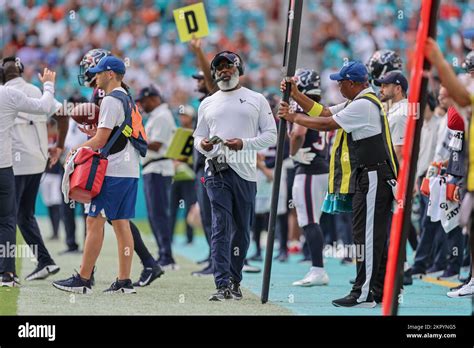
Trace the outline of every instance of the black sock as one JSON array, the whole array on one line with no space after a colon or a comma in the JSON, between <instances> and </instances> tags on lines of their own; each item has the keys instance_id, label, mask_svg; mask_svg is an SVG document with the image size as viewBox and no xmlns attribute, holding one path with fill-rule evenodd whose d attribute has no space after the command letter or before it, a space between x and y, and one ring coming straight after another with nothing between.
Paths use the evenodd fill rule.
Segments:
<instances>
[{"instance_id":1,"label":"black sock","mask_svg":"<svg viewBox=\"0 0 474 348\"><path fill-rule=\"evenodd\" d=\"M261 255L261 251L260 238L262 230L266 230L268 226L266 215L267 214L256 214L254 219L253 230L253 239L255 243L256 247L256 255Z\"/></svg>"},{"instance_id":2,"label":"black sock","mask_svg":"<svg viewBox=\"0 0 474 348\"><path fill-rule=\"evenodd\" d=\"M324 240L323 235L321 229L319 225L314 223L303 227L304 232L306 240L308 244L310 251L312 262L313 267L323 267L323 258L322 251L323 253Z\"/></svg>"},{"instance_id":3,"label":"black sock","mask_svg":"<svg viewBox=\"0 0 474 348\"><path fill-rule=\"evenodd\" d=\"M60 205L53 205L48 207L50 219L52 224L53 234L53 236L57 237L58 235L59 226L60 220Z\"/></svg>"}]
</instances>

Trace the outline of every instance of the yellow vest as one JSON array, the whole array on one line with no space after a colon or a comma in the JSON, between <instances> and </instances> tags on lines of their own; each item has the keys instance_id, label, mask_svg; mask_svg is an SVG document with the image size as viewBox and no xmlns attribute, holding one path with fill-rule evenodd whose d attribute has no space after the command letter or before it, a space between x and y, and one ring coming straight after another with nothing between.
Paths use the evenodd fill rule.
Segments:
<instances>
[{"instance_id":1,"label":"yellow vest","mask_svg":"<svg viewBox=\"0 0 474 348\"><path fill-rule=\"evenodd\" d=\"M353 146L352 137L342 129L337 129L336 136L330 158L329 174L328 193L333 194L351 194L355 192L355 178L358 165ZM374 93L367 93L360 96L355 100L363 98L368 100L377 105L381 112L382 122L382 134L386 143L386 147L390 161L389 164L396 178L398 171L398 164L395 155L392 143L388 121L383 105ZM350 103L349 101L346 106Z\"/></svg>"}]
</instances>

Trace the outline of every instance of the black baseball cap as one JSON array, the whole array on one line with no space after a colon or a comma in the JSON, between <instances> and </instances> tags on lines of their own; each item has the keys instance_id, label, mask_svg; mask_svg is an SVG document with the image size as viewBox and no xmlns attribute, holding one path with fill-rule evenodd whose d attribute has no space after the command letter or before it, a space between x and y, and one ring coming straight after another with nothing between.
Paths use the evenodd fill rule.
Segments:
<instances>
[{"instance_id":1,"label":"black baseball cap","mask_svg":"<svg viewBox=\"0 0 474 348\"><path fill-rule=\"evenodd\" d=\"M146 97L155 96L157 96L161 98L161 95L158 89L155 87L151 85L141 89L136 100L137 101L139 101Z\"/></svg>"},{"instance_id":2,"label":"black baseball cap","mask_svg":"<svg viewBox=\"0 0 474 348\"><path fill-rule=\"evenodd\" d=\"M403 91L406 92L408 88L408 82L407 80L401 72L400 72L393 71L388 73L381 78L374 81L375 86L381 86L381 84L393 84L400 85Z\"/></svg>"},{"instance_id":3,"label":"black baseball cap","mask_svg":"<svg viewBox=\"0 0 474 348\"><path fill-rule=\"evenodd\" d=\"M198 73L192 75L192 79L193 78L198 80L203 79L205 78L204 73L203 71L201 71L197 72Z\"/></svg>"}]
</instances>

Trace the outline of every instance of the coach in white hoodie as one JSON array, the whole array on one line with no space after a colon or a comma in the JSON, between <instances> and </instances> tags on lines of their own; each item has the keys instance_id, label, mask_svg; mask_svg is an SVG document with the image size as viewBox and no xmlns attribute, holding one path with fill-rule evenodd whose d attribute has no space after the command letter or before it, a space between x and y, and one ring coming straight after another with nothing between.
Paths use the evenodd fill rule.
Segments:
<instances>
[{"instance_id":1,"label":"coach in white hoodie","mask_svg":"<svg viewBox=\"0 0 474 348\"><path fill-rule=\"evenodd\" d=\"M217 292L210 297L210 301L222 301L228 299L241 299L240 282L242 278L242 270L249 245L251 223L253 218L256 192L257 151L275 145L277 137L276 124L270 107L265 97L240 85L239 77L244 71L241 58L233 52L225 51L216 55L211 64L212 74L221 90L203 100L199 108L197 128L194 133L194 146L207 157L205 172L205 183L211 204L212 216L211 254ZM227 162L220 170L212 170L216 165L222 167L223 162ZM216 137L223 140L216 144Z\"/></svg>"},{"instance_id":2,"label":"coach in white hoodie","mask_svg":"<svg viewBox=\"0 0 474 348\"><path fill-rule=\"evenodd\" d=\"M15 179L15 191L17 219L17 223L24 240L32 249L38 262L37 267L24 279L29 280L44 279L53 274L57 273L59 269L52 258L43 240L35 215L35 204L42 176L47 164L48 156L48 136L46 126L48 116L53 116L58 123L59 133L58 145L53 148L53 157L50 163L55 164L61 152L55 150L63 148L68 125L68 118L49 114L33 115L26 113L19 113L12 128L12 145L13 167ZM33 98L41 98L42 93L40 89L22 78L23 66L15 57L15 65L11 60L4 64L5 70L5 86L18 90ZM56 102L56 111L62 107L62 103ZM60 192L59 181L56 191Z\"/></svg>"},{"instance_id":3,"label":"coach in white hoodie","mask_svg":"<svg viewBox=\"0 0 474 348\"><path fill-rule=\"evenodd\" d=\"M13 170L12 151L12 129L15 119L20 111L32 114L52 114L55 110L56 104L54 98L54 91L55 73L45 68L40 80L43 84L43 96L39 99L31 98L22 92L14 89L10 87L0 86L0 198L0 273L2 273L2 286L7 286L12 287L18 285L18 279L15 274L15 253L16 235L15 182ZM5 72L8 72L9 65L16 63L12 62L6 62L4 59L1 63L1 83L5 83Z\"/></svg>"}]
</instances>

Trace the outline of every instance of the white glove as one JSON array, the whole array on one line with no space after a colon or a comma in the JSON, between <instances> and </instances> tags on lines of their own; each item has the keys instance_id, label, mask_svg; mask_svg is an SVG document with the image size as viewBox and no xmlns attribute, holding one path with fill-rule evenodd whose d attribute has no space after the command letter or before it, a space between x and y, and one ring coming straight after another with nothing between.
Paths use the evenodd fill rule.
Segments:
<instances>
[{"instance_id":1,"label":"white glove","mask_svg":"<svg viewBox=\"0 0 474 348\"><path fill-rule=\"evenodd\" d=\"M312 161L316 155L315 153L309 151L312 149L309 147L305 147L307 148L300 148L294 156L290 156L291 159L302 164L309 165Z\"/></svg>"}]
</instances>

